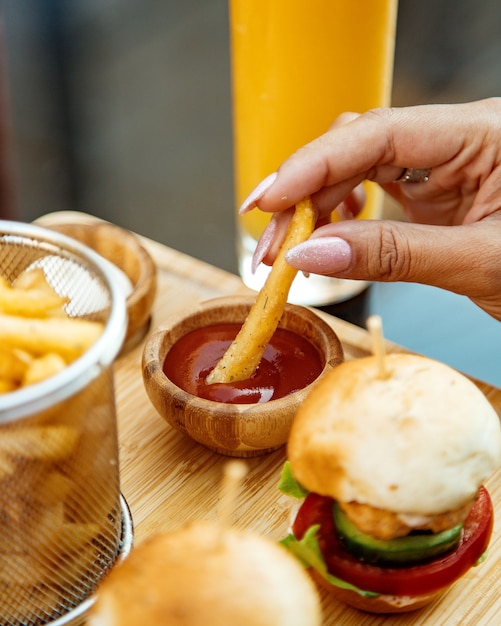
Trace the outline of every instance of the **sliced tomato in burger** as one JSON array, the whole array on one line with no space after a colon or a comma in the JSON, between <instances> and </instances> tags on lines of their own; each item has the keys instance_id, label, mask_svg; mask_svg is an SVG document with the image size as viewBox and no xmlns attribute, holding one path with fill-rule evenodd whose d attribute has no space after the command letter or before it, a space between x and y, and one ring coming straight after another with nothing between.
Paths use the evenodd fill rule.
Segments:
<instances>
[{"instance_id":1,"label":"sliced tomato in burger","mask_svg":"<svg viewBox=\"0 0 501 626\"><path fill-rule=\"evenodd\" d=\"M313 567L332 584L356 591L362 595L369 596L381 594L400 596L416 596L435 592L450 585L481 560L488 546L493 527L493 506L487 490L481 486L474 504L462 527L456 547L437 557L422 563L408 565L401 563L397 566L383 566L365 562L349 552L340 540L333 515L335 501L331 498L308 492L293 522L291 535L282 540L283 544L302 560L306 567ZM294 481L289 468L283 475L281 490L291 495L298 496L305 493L299 484L293 485Z\"/></svg>"}]
</instances>

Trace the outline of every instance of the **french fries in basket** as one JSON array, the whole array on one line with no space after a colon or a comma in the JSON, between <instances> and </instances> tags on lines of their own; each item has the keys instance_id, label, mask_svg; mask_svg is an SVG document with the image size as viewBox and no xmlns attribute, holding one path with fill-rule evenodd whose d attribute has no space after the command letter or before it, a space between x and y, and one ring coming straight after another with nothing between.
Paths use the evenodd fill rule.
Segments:
<instances>
[{"instance_id":1,"label":"french fries in basket","mask_svg":"<svg viewBox=\"0 0 501 626\"><path fill-rule=\"evenodd\" d=\"M0 393L7 393L28 385L36 383L58 372L81 355L95 342L102 332L103 327L102 323L69 317L63 308L69 300L57 294L47 280L42 268L32 268L20 274L12 285L4 278L0 277Z\"/></svg>"},{"instance_id":2,"label":"french fries in basket","mask_svg":"<svg viewBox=\"0 0 501 626\"><path fill-rule=\"evenodd\" d=\"M34 355L39 356L52 352L61 355L67 363L72 362L92 345L103 331L101 325L95 322L71 318L27 318L0 314L0 344L4 347L20 348L29 351Z\"/></svg>"},{"instance_id":3,"label":"french fries in basket","mask_svg":"<svg viewBox=\"0 0 501 626\"><path fill-rule=\"evenodd\" d=\"M88 472L99 470L98 476L106 476L114 453L114 442L106 427L106 402L93 384L77 395L28 419L3 423L0 435L0 517L2 521L2 533L0 537L0 624L41 623L41 616L47 619L68 602L68 598L79 598L83 587L102 573L104 555L116 522L110 522L116 506L114 489L105 487L99 495L81 486ZM68 299L57 294L40 268L31 268L20 274L12 284L0 276L0 394L12 392L45 379L67 367L97 340L104 328L103 323L70 317L65 310ZM108 381L98 382L100 388L108 390ZM90 461L98 443L100 452Z\"/></svg>"},{"instance_id":4,"label":"french fries in basket","mask_svg":"<svg viewBox=\"0 0 501 626\"><path fill-rule=\"evenodd\" d=\"M67 300L59 296L51 289L50 291L36 283L32 286L26 287L22 287L23 281L21 281L21 286L17 285L14 287L9 285L5 279L0 277L0 307L3 312L7 314L31 317L35 317L44 316L57 309L61 309Z\"/></svg>"},{"instance_id":5,"label":"french fries in basket","mask_svg":"<svg viewBox=\"0 0 501 626\"><path fill-rule=\"evenodd\" d=\"M313 231L315 223L315 213L310 199L306 198L297 204L282 245L266 281L250 310L248 315L235 339L207 378L208 384L234 382L250 378L258 367L265 349L277 327L286 305L289 291L297 271L286 262L285 255L289 249L306 240Z\"/></svg>"}]
</instances>

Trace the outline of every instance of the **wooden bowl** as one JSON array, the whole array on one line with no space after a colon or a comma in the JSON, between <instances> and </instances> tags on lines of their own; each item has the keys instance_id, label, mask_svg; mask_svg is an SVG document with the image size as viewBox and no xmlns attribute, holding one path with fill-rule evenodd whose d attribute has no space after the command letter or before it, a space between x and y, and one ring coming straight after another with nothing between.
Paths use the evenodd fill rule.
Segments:
<instances>
[{"instance_id":1,"label":"wooden bowl","mask_svg":"<svg viewBox=\"0 0 501 626\"><path fill-rule=\"evenodd\" d=\"M89 223L49 223L48 228L58 231L80 241L97 252L121 270L131 282L131 290L126 299L128 322L124 345L124 349L130 348L142 339L147 329L156 292L156 267L150 255L142 245L138 237L128 230L106 222L98 221Z\"/></svg>"},{"instance_id":2,"label":"wooden bowl","mask_svg":"<svg viewBox=\"0 0 501 626\"><path fill-rule=\"evenodd\" d=\"M163 371L163 363L168 352L177 340L194 329L222 322L232 322L243 323L253 302L253 297L234 296L209 300L183 314L172 317L148 339L143 350L142 365L144 385L150 400L157 411L171 426L212 450L225 455L237 457L250 457L265 454L280 447L286 443L292 421L296 411L316 381L301 390L279 399L253 404L229 404L203 399L184 391L167 378ZM324 364L320 378L344 360L342 346L337 336L330 326L309 309L288 304L279 325L299 334L309 340L318 349Z\"/></svg>"}]
</instances>

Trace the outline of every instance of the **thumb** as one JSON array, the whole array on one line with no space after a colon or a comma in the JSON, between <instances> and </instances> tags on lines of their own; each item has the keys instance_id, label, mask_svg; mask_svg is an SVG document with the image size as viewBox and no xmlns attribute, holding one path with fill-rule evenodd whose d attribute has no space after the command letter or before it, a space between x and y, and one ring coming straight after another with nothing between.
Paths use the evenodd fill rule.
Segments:
<instances>
[{"instance_id":1,"label":"thumb","mask_svg":"<svg viewBox=\"0 0 501 626\"><path fill-rule=\"evenodd\" d=\"M404 281L428 284L476 298L499 292L501 288L501 277L493 269L501 244L499 230L491 227L486 221L464 226L435 226L388 221L372 221L353 220L328 224L316 230L309 240L291 249L286 256L287 263L301 271L345 278L384 282Z\"/></svg>"}]
</instances>

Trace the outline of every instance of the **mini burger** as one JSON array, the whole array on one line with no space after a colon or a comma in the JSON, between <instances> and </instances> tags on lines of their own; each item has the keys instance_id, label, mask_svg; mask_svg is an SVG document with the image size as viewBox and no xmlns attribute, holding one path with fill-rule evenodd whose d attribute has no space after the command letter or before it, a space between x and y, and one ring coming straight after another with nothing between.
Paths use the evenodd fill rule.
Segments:
<instances>
[{"instance_id":1,"label":"mini burger","mask_svg":"<svg viewBox=\"0 0 501 626\"><path fill-rule=\"evenodd\" d=\"M160 533L142 542L123 562L112 569L99 588L87 622L89 626L206 626L211 623L220 626L321 626L321 609L317 591L313 583L299 563L279 544L261 536L207 522L193 522L177 531Z\"/></svg>"},{"instance_id":2,"label":"mini burger","mask_svg":"<svg viewBox=\"0 0 501 626\"><path fill-rule=\"evenodd\" d=\"M484 558L493 528L493 507L484 483L501 464L501 431L499 417L477 386L467 378L445 365L420 356L405 354L386 355L386 376L380 376L376 357L370 357L349 361L337 367L315 387L296 414L288 444L288 459L281 480L282 491L304 499L293 521L291 534L281 542L303 561L317 582L331 590L339 599L359 609L377 613L410 611L429 603Z\"/></svg>"}]
</instances>

